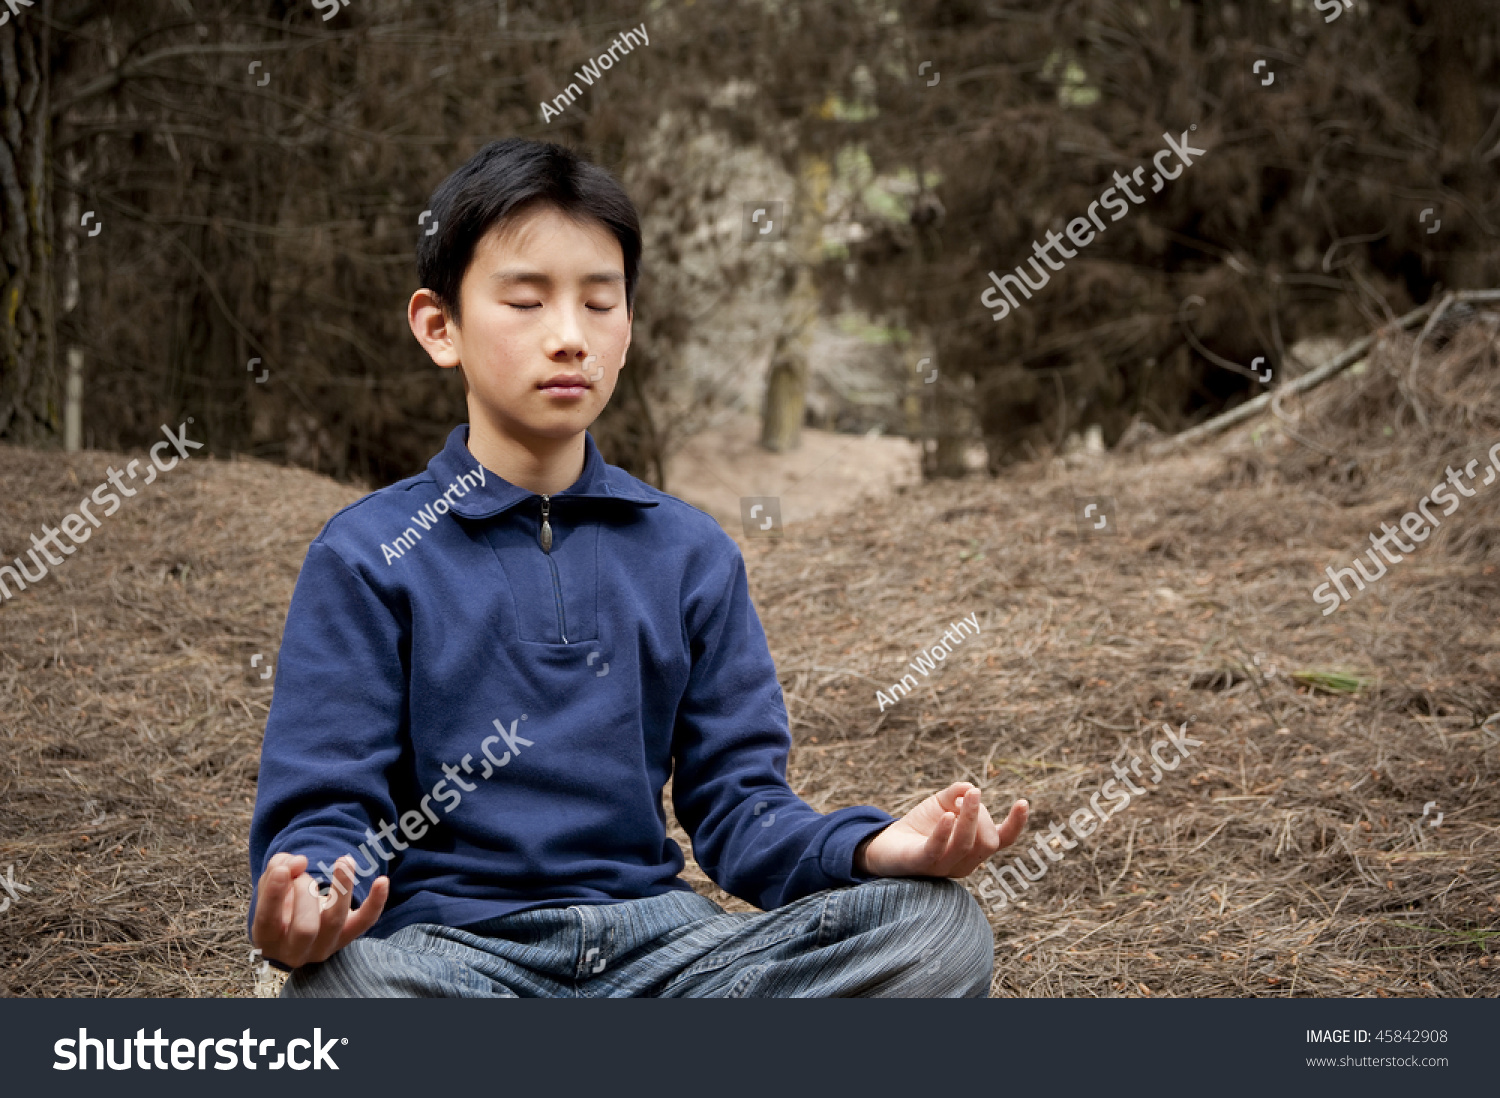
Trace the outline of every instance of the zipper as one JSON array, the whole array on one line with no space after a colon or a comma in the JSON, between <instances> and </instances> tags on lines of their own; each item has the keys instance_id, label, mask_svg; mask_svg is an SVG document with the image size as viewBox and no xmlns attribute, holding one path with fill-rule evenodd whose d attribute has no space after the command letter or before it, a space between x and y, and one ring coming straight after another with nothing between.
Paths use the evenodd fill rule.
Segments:
<instances>
[{"instance_id":1,"label":"zipper","mask_svg":"<svg viewBox=\"0 0 1500 1098\"><path fill-rule=\"evenodd\" d=\"M554 597L562 643L567 644L566 629L559 572L554 559L550 552L553 541L553 534L549 519L550 509L550 495L541 495L541 524L539 532L539 544L547 557L552 576Z\"/></svg>"}]
</instances>

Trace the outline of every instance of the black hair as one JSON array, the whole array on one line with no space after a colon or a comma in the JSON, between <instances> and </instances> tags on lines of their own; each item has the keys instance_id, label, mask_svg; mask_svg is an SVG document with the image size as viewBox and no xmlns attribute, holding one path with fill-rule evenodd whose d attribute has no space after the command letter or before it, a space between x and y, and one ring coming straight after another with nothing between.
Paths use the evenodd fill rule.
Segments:
<instances>
[{"instance_id":1,"label":"black hair","mask_svg":"<svg viewBox=\"0 0 1500 1098\"><path fill-rule=\"evenodd\" d=\"M487 144L438 186L427 203L439 226L439 232L418 237L417 266L420 285L433 292L455 320L460 322L460 286L480 239L495 226L537 205L551 205L573 219L592 218L604 224L617 238L623 254L627 312L633 308L642 248L639 218L634 205L619 182L607 171L572 150L557 144L521 138L509 138Z\"/></svg>"}]
</instances>

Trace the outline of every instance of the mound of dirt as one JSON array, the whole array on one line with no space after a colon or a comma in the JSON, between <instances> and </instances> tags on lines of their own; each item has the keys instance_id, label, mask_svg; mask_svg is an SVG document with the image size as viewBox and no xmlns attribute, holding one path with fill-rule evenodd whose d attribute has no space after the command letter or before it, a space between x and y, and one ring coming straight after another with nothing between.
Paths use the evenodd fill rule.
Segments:
<instances>
[{"instance_id":1,"label":"mound of dirt","mask_svg":"<svg viewBox=\"0 0 1500 1098\"><path fill-rule=\"evenodd\" d=\"M997 870L1090 804L1090 795L1172 727L1199 741L1186 764L1160 777L1087 839L1053 846L1041 878L1008 892L983 868L967 880L996 928L996 995L1495 996L1500 986L1488 949L1500 909L1500 711L1500 482L1475 488L1425 541L1327 616L1311 592L1445 478L1500 442L1496 325L1480 313L1411 367L1411 337L1392 337L1363 366L1206 448L1168 459L1086 454L1008 469L1006 476L900 490L818 522L790 523L783 539L743 539L737 510L722 517L741 542L784 688L795 744L789 765L793 787L818 810L869 802L899 814L957 778L980 784L994 813L1022 795L1032 803L1031 835L990 862ZM0 605L0 870L24 887L0 920L0 987L14 995L249 995L257 988L242 928L248 897L246 836L276 644L305 547L331 513L361 492L299 470L194 457L143 490L48 578ZM119 454L52 455L0 447L0 548L7 557L78 504ZM932 647L968 615L980 628L938 662ZM689 862L691 883L732 910L753 910L719 891ZM835 496L833 466L801 481L809 495Z\"/></svg>"}]
</instances>

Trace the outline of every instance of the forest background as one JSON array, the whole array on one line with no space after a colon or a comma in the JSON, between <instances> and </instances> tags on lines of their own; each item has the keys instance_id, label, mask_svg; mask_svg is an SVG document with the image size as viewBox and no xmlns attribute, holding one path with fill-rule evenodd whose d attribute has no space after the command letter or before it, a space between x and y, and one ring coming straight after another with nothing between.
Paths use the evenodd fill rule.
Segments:
<instances>
[{"instance_id":1,"label":"forest background","mask_svg":"<svg viewBox=\"0 0 1500 1098\"><path fill-rule=\"evenodd\" d=\"M1137 417L1172 432L1261 391L1248 364L1284 379L1311 368L1291 351L1300 339L1361 333L1445 289L1500 284L1500 7L1474 0L1331 3L1161 0L755 0L413 3L408 0L147 0L135 4L45 0L11 9L0 31L0 271L7 319L0 329L0 441L122 450L191 415L214 456L248 454L378 486L419 470L464 412L458 380L434 369L405 328L404 303L416 286L413 251L431 189L486 141L515 134L572 144L617 173L641 209L647 244L630 369L595 433L609 459L660 485L671 454L738 408L761 415L768 449L793 449L803 422L922 437L927 475L959 475L977 445L992 472L1096 424L1111 445ZM1093 243L1001 324L978 301L990 270L1009 271L1109 186L1189 126L1205 157ZM645 23L650 37L545 124L540 107L623 30ZM813 333L831 323L868 345L851 380L825 376ZM746 230L749 211L775 201L788 219L769 242Z\"/></svg>"}]
</instances>

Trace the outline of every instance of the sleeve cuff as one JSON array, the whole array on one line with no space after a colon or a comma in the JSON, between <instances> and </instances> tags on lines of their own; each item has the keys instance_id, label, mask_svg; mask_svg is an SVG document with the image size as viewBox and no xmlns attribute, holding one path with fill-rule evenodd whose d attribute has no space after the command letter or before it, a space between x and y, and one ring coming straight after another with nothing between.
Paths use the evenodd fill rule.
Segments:
<instances>
[{"instance_id":1,"label":"sleeve cuff","mask_svg":"<svg viewBox=\"0 0 1500 1098\"><path fill-rule=\"evenodd\" d=\"M874 839L880 832L876 831L870 833L856 845L851 861L851 875L857 879L870 879L877 875L866 872L862 874L858 868L861 862L861 856Z\"/></svg>"},{"instance_id":2,"label":"sleeve cuff","mask_svg":"<svg viewBox=\"0 0 1500 1098\"><path fill-rule=\"evenodd\" d=\"M850 814L850 819L829 837L821 853L820 867L831 880L839 884L854 884L877 879L878 874L855 874L853 866L855 848L862 842L874 836L897 820L882 810L869 806L840 810Z\"/></svg>"}]
</instances>

